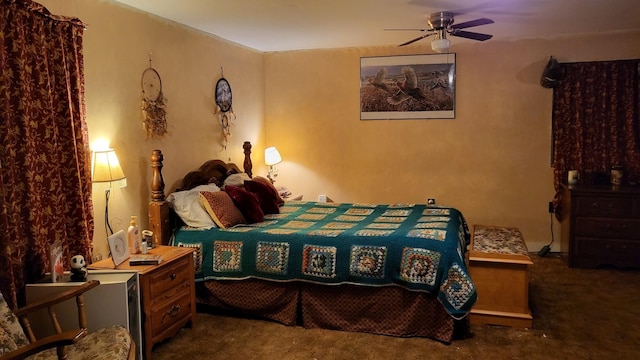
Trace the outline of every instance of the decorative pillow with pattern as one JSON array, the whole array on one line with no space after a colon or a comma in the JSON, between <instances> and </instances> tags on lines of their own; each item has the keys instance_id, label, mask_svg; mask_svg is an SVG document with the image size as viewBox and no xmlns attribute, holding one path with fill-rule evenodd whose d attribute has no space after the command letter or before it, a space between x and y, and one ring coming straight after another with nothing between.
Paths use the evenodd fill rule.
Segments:
<instances>
[{"instance_id":1,"label":"decorative pillow with pattern","mask_svg":"<svg viewBox=\"0 0 640 360\"><path fill-rule=\"evenodd\" d=\"M239 224L246 224L247 222L241 212L236 206L228 193L223 191L213 192L203 191L199 193L200 201L213 221L221 228L225 228L232 227Z\"/></svg>"},{"instance_id":2,"label":"decorative pillow with pattern","mask_svg":"<svg viewBox=\"0 0 640 360\"><path fill-rule=\"evenodd\" d=\"M29 343L29 342L17 318L9 307L1 293L0 294L0 355L10 352Z\"/></svg>"},{"instance_id":3,"label":"decorative pillow with pattern","mask_svg":"<svg viewBox=\"0 0 640 360\"><path fill-rule=\"evenodd\" d=\"M223 190L228 193L236 206L241 212L249 224L256 223L264 220L264 214L260 206L260 201L256 195L237 186L230 185L226 185Z\"/></svg>"}]
</instances>

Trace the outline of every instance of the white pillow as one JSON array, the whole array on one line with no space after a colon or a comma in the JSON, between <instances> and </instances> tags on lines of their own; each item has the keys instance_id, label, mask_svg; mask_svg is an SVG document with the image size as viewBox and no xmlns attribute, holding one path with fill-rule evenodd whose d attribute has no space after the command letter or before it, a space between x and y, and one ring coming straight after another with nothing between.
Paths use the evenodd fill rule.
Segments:
<instances>
[{"instance_id":1,"label":"white pillow","mask_svg":"<svg viewBox=\"0 0 640 360\"><path fill-rule=\"evenodd\" d=\"M183 221L186 225L197 228L209 228L217 226L200 202L199 193L201 191L206 191L213 192L220 191L220 188L214 184L207 184L198 186L190 190L175 192L170 194L167 199L173 209Z\"/></svg>"},{"instance_id":2,"label":"white pillow","mask_svg":"<svg viewBox=\"0 0 640 360\"><path fill-rule=\"evenodd\" d=\"M245 173L235 173L237 174L232 174L227 177L224 181L224 185L231 185L241 187L245 186L244 185L244 181L247 180L247 181L252 179Z\"/></svg>"}]
</instances>

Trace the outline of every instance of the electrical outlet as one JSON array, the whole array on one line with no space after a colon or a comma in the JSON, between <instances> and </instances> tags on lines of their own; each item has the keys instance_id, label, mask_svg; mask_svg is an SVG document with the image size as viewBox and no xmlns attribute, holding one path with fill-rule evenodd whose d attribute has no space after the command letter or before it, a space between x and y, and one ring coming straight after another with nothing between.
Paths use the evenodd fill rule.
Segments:
<instances>
[{"instance_id":1,"label":"electrical outlet","mask_svg":"<svg viewBox=\"0 0 640 360\"><path fill-rule=\"evenodd\" d=\"M435 205L436 203L435 199L433 198L428 198L427 201L427 205Z\"/></svg>"},{"instance_id":2,"label":"electrical outlet","mask_svg":"<svg viewBox=\"0 0 640 360\"><path fill-rule=\"evenodd\" d=\"M318 202L322 203L326 203L327 201L327 196L325 195L319 195L318 198Z\"/></svg>"},{"instance_id":3,"label":"electrical outlet","mask_svg":"<svg viewBox=\"0 0 640 360\"><path fill-rule=\"evenodd\" d=\"M554 207L553 202L549 202L548 205L548 212L550 213L554 213Z\"/></svg>"}]
</instances>

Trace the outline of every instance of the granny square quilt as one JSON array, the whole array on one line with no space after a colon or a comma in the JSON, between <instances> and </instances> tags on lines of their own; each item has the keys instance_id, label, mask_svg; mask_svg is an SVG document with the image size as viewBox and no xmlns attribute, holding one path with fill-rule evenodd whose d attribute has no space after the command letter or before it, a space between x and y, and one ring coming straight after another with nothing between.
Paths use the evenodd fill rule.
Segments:
<instances>
[{"instance_id":1,"label":"granny square quilt","mask_svg":"<svg viewBox=\"0 0 640 360\"><path fill-rule=\"evenodd\" d=\"M195 230L184 227L176 231L174 241L175 246L186 246L198 248L194 258L197 270L196 281L245 279L250 278L278 281L301 281L325 284L354 284L368 286L400 286L410 290L434 293L452 317L461 318L467 315L477 298L476 289L468 273L464 256L471 237L462 213L453 208L412 204L392 204L388 205L303 202L289 202L281 206L279 214L267 214L263 223L243 224L225 229Z\"/></svg>"}]
</instances>

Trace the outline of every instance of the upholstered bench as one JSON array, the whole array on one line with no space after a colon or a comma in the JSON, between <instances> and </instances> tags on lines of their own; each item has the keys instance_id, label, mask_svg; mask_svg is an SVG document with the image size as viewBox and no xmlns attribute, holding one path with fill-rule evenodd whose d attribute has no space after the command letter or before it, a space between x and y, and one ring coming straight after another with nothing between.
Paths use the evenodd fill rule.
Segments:
<instances>
[{"instance_id":1,"label":"upholstered bench","mask_svg":"<svg viewBox=\"0 0 640 360\"><path fill-rule=\"evenodd\" d=\"M470 319L472 324L488 324L527 328L532 328L532 318L528 301L528 293L529 281L528 266L532 264L521 232L516 228L478 225L474 225L469 254L469 273L475 284L478 296L477 302L471 310Z\"/></svg>"}]
</instances>

